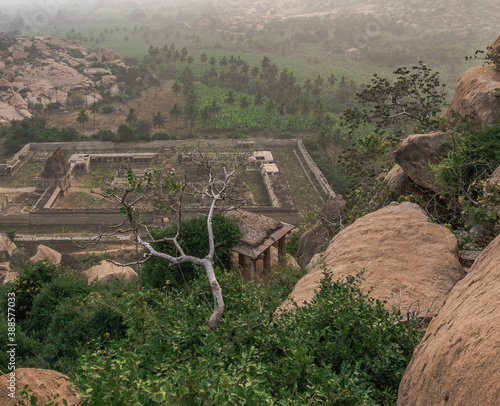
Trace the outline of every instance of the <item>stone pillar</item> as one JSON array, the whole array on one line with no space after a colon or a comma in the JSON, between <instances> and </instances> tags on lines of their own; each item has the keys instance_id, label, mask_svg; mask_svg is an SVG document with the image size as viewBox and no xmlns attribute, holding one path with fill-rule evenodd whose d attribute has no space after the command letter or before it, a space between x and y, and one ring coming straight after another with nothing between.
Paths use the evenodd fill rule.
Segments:
<instances>
[{"instance_id":1,"label":"stone pillar","mask_svg":"<svg viewBox=\"0 0 500 406\"><path fill-rule=\"evenodd\" d=\"M266 276L269 276L271 272L271 259L270 248L269 248L265 250L263 256L263 266Z\"/></svg>"},{"instance_id":2,"label":"stone pillar","mask_svg":"<svg viewBox=\"0 0 500 406\"><path fill-rule=\"evenodd\" d=\"M245 269L246 263L246 259L244 255L240 253L238 255L238 265L243 269Z\"/></svg>"},{"instance_id":3,"label":"stone pillar","mask_svg":"<svg viewBox=\"0 0 500 406\"><path fill-rule=\"evenodd\" d=\"M256 281L256 260L254 259L249 259L249 264L250 280L252 281Z\"/></svg>"},{"instance_id":4,"label":"stone pillar","mask_svg":"<svg viewBox=\"0 0 500 406\"><path fill-rule=\"evenodd\" d=\"M278 240L278 264L286 264L286 235L284 236Z\"/></svg>"}]
</instances>

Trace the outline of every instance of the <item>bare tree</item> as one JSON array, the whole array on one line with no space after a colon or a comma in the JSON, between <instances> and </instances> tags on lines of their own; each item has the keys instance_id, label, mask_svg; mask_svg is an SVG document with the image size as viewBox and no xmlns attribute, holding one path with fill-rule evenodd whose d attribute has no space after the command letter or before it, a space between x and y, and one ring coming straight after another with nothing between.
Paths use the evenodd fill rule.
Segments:
<instances>
[{"instance_id":1,"label":"bare tree","mask_svg":"<svg viewBox=\"0 0 500 406\"><path fill-rule=\"evenodd\" d=\"M135 242L146 250L142 258L131 263L118 265L127 266L141 264L153 257L163 258L171 265L190 263L203 267L206 272L214 300L214 308L208 323L211 328L216 329L225 311L225 306L221 287L217 280L214 270L215 243L212 222L213 216L216 210L227 206L228 201L237 201L237 194L236 189L238 169L244 167L248 159L246 155L240 153L230 154L215 152L202 152L199 146L194 152L181 152L180 156L192 165L196 165L206 177L203 191L196 184L188 185L187 179L180 181L180 175L173 171L164 174L159 170L148 171L141 175L135 175L132 170L127 170L127 183L122 189L109 188L104 191L93 191L101 196L115 200L125 218L123 222L105 229L92 239L92 243L97 243L101 238L123 233L133 233ZM187 193L203 193L209 202L206 220L209 243L209 251L204 258L192 256L184 252L179 242L181 230L182 210L182 196ZM176 235L172 238L164 238L160 240L154 240L147 224L142 222L140 213L141 209L140 203L153 196L168 196L162 200L168 202L161 208L171 210L176 213L178 224ZM175 247L178 255L174 256L166 254L155 249L153 244L161 241L170 241Z\"/></svg>"}]
</instances>

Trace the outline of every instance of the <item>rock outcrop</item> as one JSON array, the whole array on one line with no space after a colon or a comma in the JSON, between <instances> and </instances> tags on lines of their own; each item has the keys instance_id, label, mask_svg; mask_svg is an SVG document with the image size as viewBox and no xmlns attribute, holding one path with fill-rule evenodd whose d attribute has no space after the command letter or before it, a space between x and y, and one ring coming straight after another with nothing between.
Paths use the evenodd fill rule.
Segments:
<instances>
[{"instance_id":1,"label":"rock outcrop","mask_svg":"<svg viewBox=\"0 0 500 406\"><path fill-rule=\"evenodd\" d=\"M32 39L21 36L16 39L16 43L7 49L0 52L0 68L3 72L0 87L0 124L14 120L21 120L32 116L28 107L34 105L39 102L46 106L50 103L59 102L63 108L78 108L85 103L90 104L96 101L101 101L102 97L90 77L97 72L91 70L100 69L100 74L111 75L111 70L102 68L91 68L92 61L101 62L107 65L115 65L126 67L120 55L104 47L96 54L96 58L92 59L80 41L72 40ZM115 94L119 91L116 80L100 86L100 89L109 90Z\"/></svg>"},{"instance_id":2,"label":"rock outcrop","mask_svg":"<svg viewBox=\"0 0 500 406\"><path fill-rule=\"evenodd\" d=\"M10 259L13 253L16 248L16 246L7 236L3 235L0 234L0 261L5 261Z\"/></svg>"},{"instance_id":3,"label":"rock outcrop","mask_svg":"<svg viewBox=\"0 0 500 406\"><path fill-rule=\"evenodd\" d=\"M439 154L444 153L444 148L443 144L450 138L449 134L441 132L434 132L426 134L414 134L409 136L403 141L394 154L394 158L403 170L406 175L416 184L424 188L432 190L437 193L441 193L441 188L436 182L434 173L431 167L439 162Z\"/></svg>"},{"instance_id":4,"label":"rock outcrop","mask_svg":"<svg viewBox=\"0 0 500 406\"><path fill-rule=\"evenodd\" d=\"M44 261L45 260L52 265L57 265L61 263L62 257L60 253L49 247L43 245L39 245L36 252L34 256L32 256L29 260L30 263L34 264L40 261Z\"/></svg>"},{"instance_id":5,"label":"rock outcrop","mask_svg":"<svg viewBox=\"0 0 500 406\"><path fill-rule=\"evenodd\" d=\"M491 65L479 66L474 67L466 71L459 79L457 84L453 102L443 115L446 118L450 118L454 112L463 115L470 115L474 118L478 119L482 122L490 123L500 117L500 93L498 90L500 87L500 72L492 63Z\"/></svg>"},{"instance_id":6,"label":"rock outcrop","mask_svg":"<svg viewBox=\"0 0 500 406\"><path fill-rule=\"evenodd\" d=\"M116 265L106 260L103 260L97 265L83 272L83 274L89 284L96 280L99 282L124 281L128 282L132 281L136 281L138 277L137 273L130 267L125 267Z\"/></svg>"},{"instance_id":7,"label":"rock outcrop","mask_svg":"<svg viewBox=\"0 0 500 406\"><path fill-rule=\"evenodd\" d=\"M68 405L75 405L79 404L81 398L70 382L69 378L57 371L31 368L19 368L14 371L15 379L14 388L15 400L8 396L11 392L10 373L0 376L0 397L2 405L31 405L29 399L22 399L18 390L22 390L27 385L29 385L28 389L32 391L32 395L38 399L38 404L43 404L55 399L58 394L57 404L62 404L62 400L66 400Z\"/></svg>"},{"instance_id":8,"label":"rock outcrop","mask_svg":"<svg viewBox=\"0 0 500 406\"><path fill-rule=\"evenodd\" d=\"M421 343L416 349L399 387L398 406L457 405L500 405L500 371L498 367L500 340L500 238L499 235L482 253L474 263L468 275L453 288L441 310L428 327Z\"/></svg>"},{"instance_id":9,"label":"rock outcrop","mask_svg":"<svg viewBox=\"0 0 500 406\"><path fill-rule=\"evenodd\" d=\"M335 236L319 263L297 283L288 300L281 305L281 309L291 309L290 298L300 305L312 299L322 277L324 268L332 273L334 280L365 270L363 286L367 288L374 287L371 296L378 299L390 298L387 304L388 310L394 305L400 308L404 316L408 314L413 317L416 310L420 316L434 316L445 301L447 295L456 282L466 275L459 262L457 241L454 235L446 228L432 223L418 205L411 203L393 204L361 218Z\"/></svg>"}]
</instances>

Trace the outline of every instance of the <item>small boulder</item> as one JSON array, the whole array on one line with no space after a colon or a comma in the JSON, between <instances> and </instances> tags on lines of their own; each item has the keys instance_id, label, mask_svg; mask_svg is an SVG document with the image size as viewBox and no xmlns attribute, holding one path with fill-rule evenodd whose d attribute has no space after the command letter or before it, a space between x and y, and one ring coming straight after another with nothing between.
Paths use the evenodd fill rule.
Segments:
<instances>
[{"instance_id":1,"label":"small boulder","mask_svg":"<svg viewBox=\"0 0 500 406\"><path fill-rule=\"evenodd\" d=\"M123 281L129 282L138 280L138 275L131 267L127 267L116 265L106 260L103 260L97 265L83 272L83 274L89 284L96 280L100 282Z\"/></svg>"},{"instance_id":2,"label":"small boulder","mask_svg":"<svg viewBox=\"0 0 500 406\"><path fill-rule=\"evenodd\" d=\"M1 235L0 236L0 261L4 261L10 259L13 253L16 248L16 246L7 236Z\"/></svg>"},{"instance_id":3,"label":"small boulder","mask_svg":"<svg viewBox=\"0 0 500 406\"><path fill-rule=\"evenodd\" d=\"M500 236L497 236L475 261L467 276L453 288L439 313L429 325L422 341L417 348L399 386L397 406L418 405L500 405L500 370L498 366L500 342L500 249Z\"/></svg>"},{"instance_id":4,"label":"small boulder","mask_svg":"<svg viewBox=\"0 0 500 406\"><path fill-rule=\"evenodd\" d=\"M439 164L439 155L444 152L445 148L443 144L450 138L449 134L441 132L435 132L426 134L414 134L409 136L405 139L394 153L394 157L396 161L401 167L406 175L416 184L424 188L432 190L437 193L442 193L441 187L436 182L434 174L431 165Z\"/></svg>"},{"instance_id":5,"label":"small boulder","mask_svg":"<svg viewBox=\"0 0 500 406\"><path fill-rule=\"evenodd\" d=\"M26 59L29 55L29 53L21 51L15 51L12 53L12 57L15 61L16 60Z\"/></svg>"},{"instance_id":6,"label":"small boulder","mask_svg":"<svg viewBox=\"0 0 500 406\"><path fill-rule=\"evenodd\" d=\"M2 262L4 263L0 263L0 276L2 276L10 272L12 272L12 270L9 262Z\"/></svg>"},{"instance_id":7,"label":"small boulder","mask_svg":"<svg viewBox=\"0 0 500 406\"><path fill-rule=\"evenodd\" d=\"M291 298L300 306L312 299L323 275L324 269L331 272L334 280L356 274L365 269L363 287L367 289L373 287L371 296L377 299L390 299L385 307L389 310L394 305L399 308L404 316L413 317L416 310L420 316L432 316L437 313L445 300L448 293L458 280L464 277L465 273L459 262L457 240L450 230L431 222L418 205L409 202L400 204L395 203L361 218L335 236L325 252L322 260L306 275L299 280L286 302L281 305L281 310L292 308Z\"/></svg>"},{"instance_id":8,"label":"small boulder","mask_svg":"<svg viewBox=\"0 0 500 406\"><path fill-rule=\"evenodd\" d=\"M34 264L40 261L46 260L52 265L56 265L60 264L62 257L60 253L56 251L49 247L42 245L37 247L37 251L34 256L32 256L29 260L30 263Z\"/></svg>"},{"instance_id":9,"label":"small boulder","mask_svg":"<svg viewBox=\"0 0 500 406\"><path fill-rule=\"evenodd\" d=\"M19 392L27 385L29 385L28 389L32 391L32 395L38 399L38 404L44 404L53 400L59 395L57 402L62 405L62 400L66 400L68 405L78 405L81 399L77 392L71 383L69 378L57 371L33 368L19 368L0 377L0 397L2 405L31 405L29 399L22 399ZM15 374L15 399L8 396L11 392L10 387L11 374Z\"/></svg>"},{"instance_id":10,"label":"small boulder","mask_svg":"<svg viewBox=\"0 0 500 406\"><path fill-rule=\"evenodd\" d=\"M1 276L0 277L0 286L2 286L6 284L15 280L19 275L17 272L9 272L11 273L7 273Z\"/></svg>"}]
</instances>

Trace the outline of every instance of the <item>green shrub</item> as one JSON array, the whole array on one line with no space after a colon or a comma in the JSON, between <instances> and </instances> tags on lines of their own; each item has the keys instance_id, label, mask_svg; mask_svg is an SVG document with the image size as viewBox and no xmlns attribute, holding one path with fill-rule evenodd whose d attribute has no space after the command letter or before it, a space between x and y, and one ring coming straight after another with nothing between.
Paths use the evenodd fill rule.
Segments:
<instances>
[{"instance_id":1,"label":"green shrub","mask_svg":"<svg viewBox=\"0 0 500 406\"><path fill-rule=\"evenodd\" d=\"M288 292L243 282L234 272L218 275L227 300L227 311L217 330L210 330L205 322L211 310L207 303L210 293L207 281L201 278L193 282L189 292L172 291L167 296L158 291L142 291L129 295L126 320L129 326L127 339L115 342L109 349L90 351L80 359L76 379L89 404L159 405L170 404L200 405L251 404L299 405L322 403L332 405L390 405L395 403L399 382L420 336L414 323L401 323L399 314L386 312L384 303L370 298L360 288L360 278L349 277L344 281L332 281L331 275L325 275L320 284L321 290L309 305L278 316L272 314Z\"/></svg>"}]
</instances>

